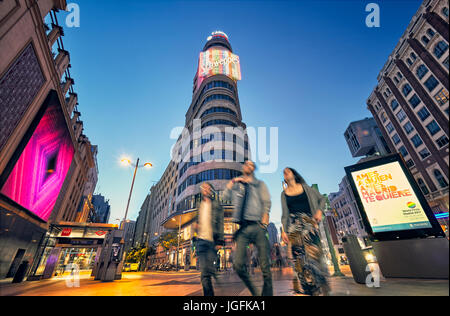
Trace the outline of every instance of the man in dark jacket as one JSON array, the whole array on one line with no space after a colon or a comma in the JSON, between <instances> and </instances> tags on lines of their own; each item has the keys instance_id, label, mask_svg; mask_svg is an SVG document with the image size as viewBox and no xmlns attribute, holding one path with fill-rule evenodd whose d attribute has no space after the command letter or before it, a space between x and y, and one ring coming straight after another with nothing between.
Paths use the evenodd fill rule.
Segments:
<instances>
[{"instance_id":1,"label":"man in dark jacket","mask_svg":"<svg viewBox=\"0 0 450 316\"><path fill-rule=\"evenodd\" d=\"M271 206L270 194L265 183L254 176L255 166L254 162L247 160L242 167L242 177L236 178L229 182L224 193L224 197L227 201L231 199L234 207L233 221L241 226L239 230L235 235L236 245L236 252L234 258L234 268L238 275L247 287L253 296L273 296L272 276L270 266L270 247L267 235L267 226L269 223L269 214ZM248 261L247 246L250 244L254 244L258 252L258 257L264 281L262 292L257 292L256 288L250 278L249 271L244 267Z\"/></svg>"},{"instance_id":2,"label":"man in dark jacket","mask_svg":"<svg viewBox=\"0 0 450 316\"><path fill-rule=\"evenodd\" d=\"M213 195L214 189L210 183L204 182L201 186L202 200L200 205L196 224L194 226L197 231L197 251L201 274L201 279L204 295L205 296L214 296L214 289L213 289L211 277L215 276L216 270L214 264L217 258L217 251L224 243L224 212L222 207L217 199L212 199Z\"/></svg>"}]
</instances>

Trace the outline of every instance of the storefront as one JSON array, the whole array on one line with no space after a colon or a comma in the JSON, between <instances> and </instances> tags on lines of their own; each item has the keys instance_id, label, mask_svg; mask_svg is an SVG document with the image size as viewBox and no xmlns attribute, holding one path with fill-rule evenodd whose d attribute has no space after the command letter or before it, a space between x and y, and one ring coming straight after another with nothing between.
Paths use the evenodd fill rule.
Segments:
<instances>
[{"instance_id":1,"label":"storefront","mask_svg":"<svg viewBox=\"0 0 450 316\"><path fill-rule=\"evenodd\" d=\"M41 248L41 254L39 264L33 269L33 279L45 279L71 272L72 269L87 272L92 271L100 254L105 236L111 231L118 229L117 225L90 223L74 223L62 222L57 225L53 225L47 236L45 241Z\"/></svg>"}]
</instances>

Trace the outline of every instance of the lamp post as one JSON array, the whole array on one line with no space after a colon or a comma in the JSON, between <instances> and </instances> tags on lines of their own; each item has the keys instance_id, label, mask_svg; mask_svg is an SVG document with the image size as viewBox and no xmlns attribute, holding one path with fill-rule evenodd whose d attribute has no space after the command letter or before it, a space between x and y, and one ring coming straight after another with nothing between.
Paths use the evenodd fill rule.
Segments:
<instances>
[{"instance_id":1,"label":"lamp post","mask_svg":"<svg viewBox=\"0 0 450 316\"><path fill-rule=\"evenodd\" d=\"M139 166L139 162L140 160L138 157L136 164L133 164L130 159L125 158L121 160L122 165L126 166L130 165L134 167L135 167L132 183L130 191L126 209L124 218L120 226L120 229L123 230L124 228L124 224L127 218L128 211L131 198L134 186L134 184L138 168L147 167L153 167L153 165L152 164L147 162L143 166Z\"/></svg>"}]
</instances>

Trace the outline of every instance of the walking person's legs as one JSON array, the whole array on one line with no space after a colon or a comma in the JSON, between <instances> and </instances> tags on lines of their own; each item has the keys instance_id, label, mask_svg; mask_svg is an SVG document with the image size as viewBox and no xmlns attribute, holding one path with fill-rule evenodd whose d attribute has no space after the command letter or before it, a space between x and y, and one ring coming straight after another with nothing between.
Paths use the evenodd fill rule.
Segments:
<instances>
[{"instance_id":1,"label":"walking person's legs","mask_svg":"<svg viewBox=\"0 0 450 316\"><path fill-rule=\"evenodd\" d=\"M258 225L255 225L255 244L257 248L260 266L263 276L264 283L262 292L262 296L273 296L272 273L271 274L270 246L269 242L266 236L266 231Z\"/></svg>"},{"instance_id":2,"label":"walking person's legs","mask_svg":"<svg viewBox=\"0 0 450 316\"><path fill-rule=\"evenodd\" d=\"M201 274L201 281L203 289L204 296L214 296L214 291L211 278L215 275L214 258L215 258L214 243L200 240L198 246L198 258L200 266Z\"/></svg>"},{"instance_id":3,"label":"walking person's legs","mask_svg":"<svg viewBox=\"0 0 450 316\"><path fill-rule=\"evenodd\" d=\"M238 275L247 287L253 296L257 296L256 289L250 279L249 272L246 266L248 261L247 254L247 247L249 243L249 239L246 232L246 228L241 228L242 231L237 235L236 240L236 249L234 259L234 269Z\"/></svg>"}]
</instances>

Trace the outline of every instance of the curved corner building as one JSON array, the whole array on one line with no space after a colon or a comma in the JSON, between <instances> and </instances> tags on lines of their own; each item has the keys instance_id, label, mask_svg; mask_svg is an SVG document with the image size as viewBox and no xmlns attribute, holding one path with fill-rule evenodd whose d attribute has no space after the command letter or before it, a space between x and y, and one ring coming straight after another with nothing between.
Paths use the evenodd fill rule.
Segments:
<instances>
[{"instance_id":1,"label":"curved corner building","mask_svg":"<svg viewBox=\"0 0 450 316\"><path fill-rule=\"evenodd\" d=\"M169 202L168 213L162 224L165 229L172 230L180 230L183 241L179 248L179 266L195 266L196 264L191 241L194 235L191 225L197 213L200 200L200 183L207 181L213 185L218 198L224 206L225 212L225 227L226 247L220 251L222 268L230 267L229 256L231 249L232 235L236 229L235 224L231 223L231 208L230 201L226 201L222 198L225 187L229 180L240 175L243 161L248 158L248 141L245 132L246 127L242 120L237 84L241 77L239 57L234 54L227 35L217 30L208 39L200 55L198 70L194 79L193 96L191 104L186 114L185 130L189 132L189 136L185 135L178 140L174 152L179 156L177 174L175 203ZM172 264L177 264L176 256L173 251L168 258Z\"/></svg>"}]
</instances>

